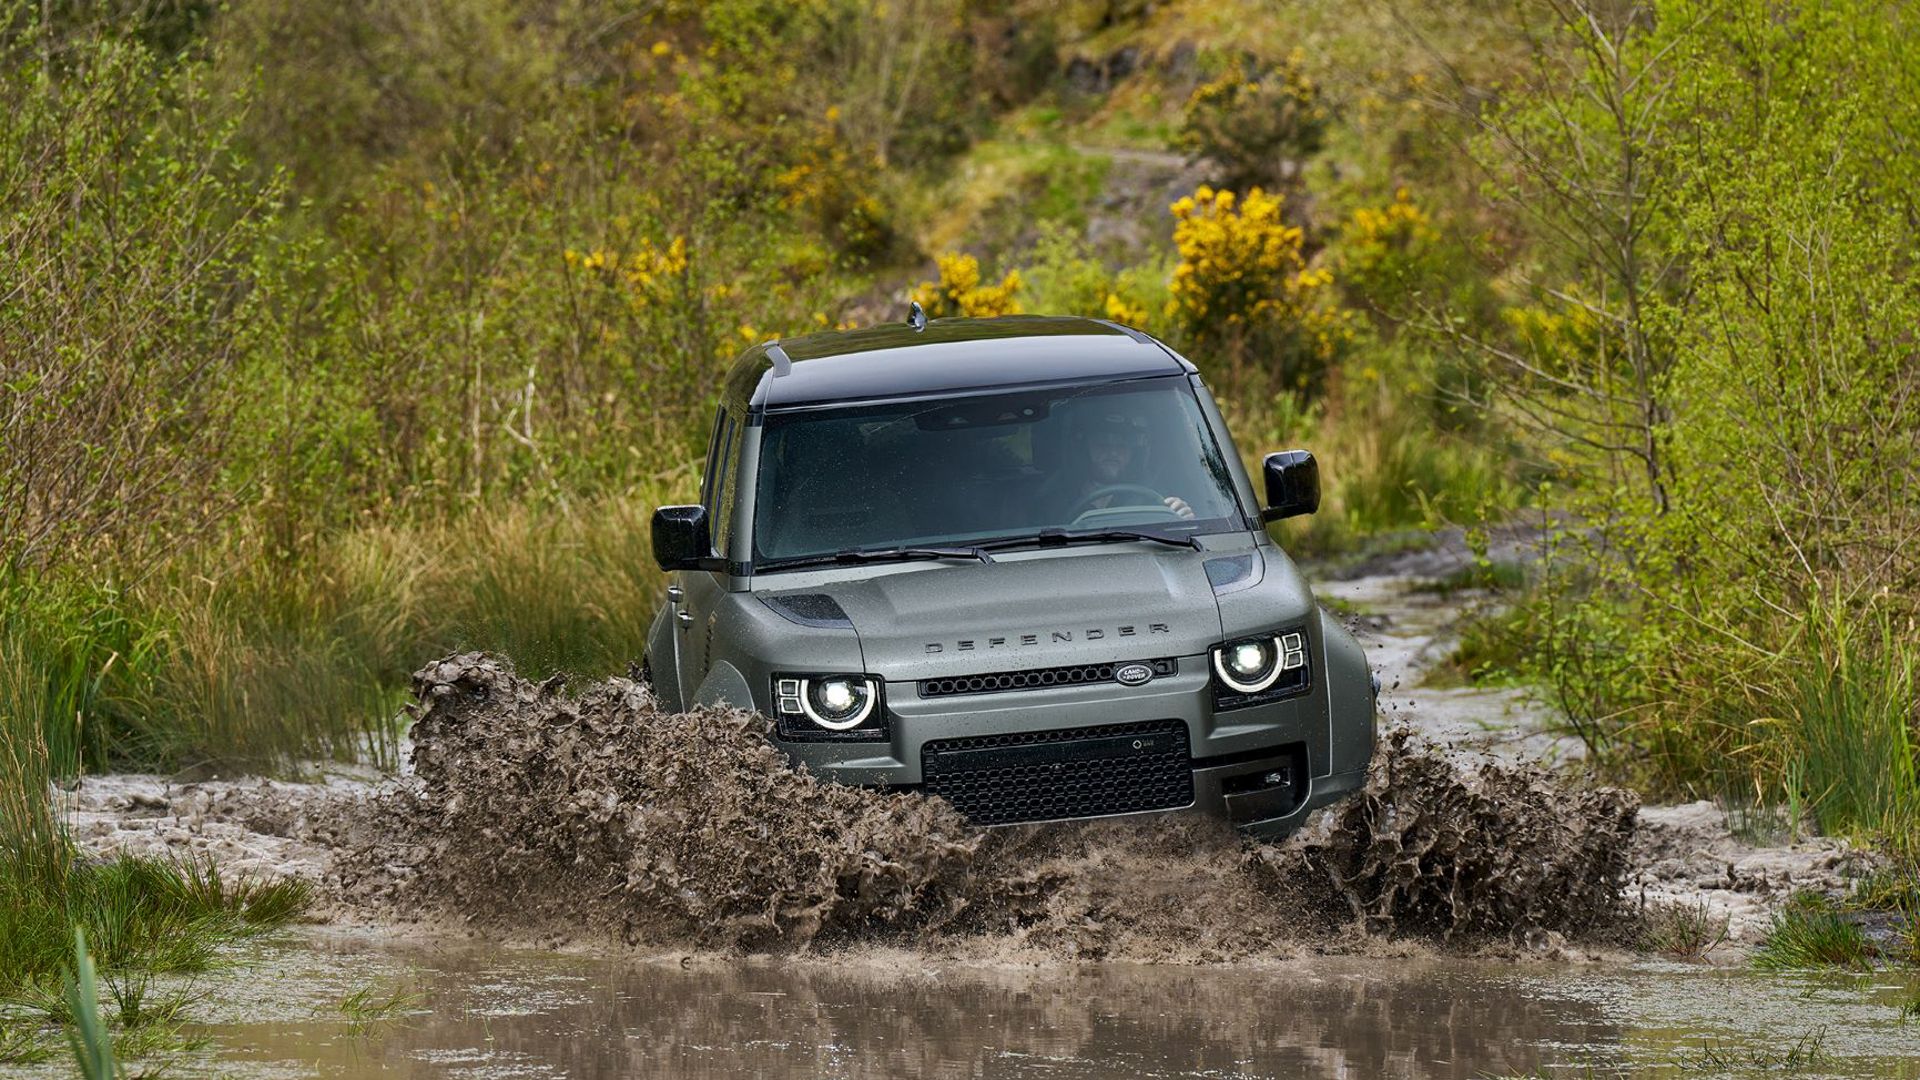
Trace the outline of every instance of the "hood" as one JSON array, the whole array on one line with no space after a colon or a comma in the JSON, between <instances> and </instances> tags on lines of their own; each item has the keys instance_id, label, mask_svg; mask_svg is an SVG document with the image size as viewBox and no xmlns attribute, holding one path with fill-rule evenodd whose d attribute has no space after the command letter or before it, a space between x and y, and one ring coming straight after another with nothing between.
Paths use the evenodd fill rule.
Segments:
<instances>
[{"instance_id":1,"label":"hood","mask_svg":"<svg viewBox=\"0 0 1920 1080\"><path fill-rule=\"evenodd\" d=\"M891 680L1187 655L1201 652L1222 633L1218 607L1199 552L1170 549L1150 551L1082 548L984 564L944 564L835 584L822 590L838 601L859 635L867 670Z\"/></svg>"}]
</instances>

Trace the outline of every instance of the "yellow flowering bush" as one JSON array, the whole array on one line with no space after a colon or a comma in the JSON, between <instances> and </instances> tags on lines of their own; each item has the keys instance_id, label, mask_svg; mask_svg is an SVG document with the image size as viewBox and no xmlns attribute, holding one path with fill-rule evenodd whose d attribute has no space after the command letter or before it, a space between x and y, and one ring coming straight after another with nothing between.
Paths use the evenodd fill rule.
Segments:
<instances>
[{"instance_id":1,"label":"yellow flowering bush","mask_svg":"<svg viewBox=\"0 0 1920 1080\"><path fill-rule=\"evenodd\" d=\"M1145 306L1132 299L1110 291L1105 300L1106 319L1137 328L1145 327L1148 323L1149 313Z\"/></svg>"},{"instance_id":2,"label":"yellow flowering bush","mask_svg":"<svg viewBox=\"0 0 1920 1080\"><path fill-rule=\"evenodd\" d=\"M998 284L983 284L979 262L974 256L961 253L948 253L937 258L939 280L923 282L913 290L913 299L920 303L930 317L988 317L1021 313L1018 295L1023 283L1019 271L1010 269Z\"/></svg>"},{"instance_id":3,"label":"yellow flowering bush","mask_svg":"<svg viewBox=\"0 0 1920 1080\"><path fill-rule=\"evenodd\" d=\"M1400 188L1385 207L1362 207L1353 211L1341 228L1338 245L1341 284L1359 305L1387 312L1397 310L1410 293L1435 276L1436 246L1441 238L1427 215L1411 198L1406 188Z\"/></svg>"},{"instance_id":4,"label":"yellow flowering bush","mask_svg":"<svg viewBox=\"0 0 1920 1080\"><path fill-rule=\"evenodd\" d=\"M1346 317L1333 301L1331 272L1309 265L1303 252L1304 232L1283 220L1284 197L1255 187L1242 200L1235 192L1203 186L1171 205L1178 261L1172 275L1167 315L1185 327L1191 341L1227 352L1231 362L1256 359L1265 364L1289 387L1314 388L1353 333Z\"/></svg>"},{"instance_id":5,"label":"yellow flowering bush","mask_svg":"<svg viewBox=\"0 0 1920 1080\"><path fill-rule=\"evenodd\" d=\"M1304 72L1304 55L1297 51L1276 68L1259 72L1247 60L1234 64L1223 75L1197 87L1186 104L1177 144L1191 155L1215 162L1222 182L1234 188L1294 180L1302 161L1320 149L1330 118L1317 86Z\"/></svg>"},{"instance_id":6,"label":"yellow flowering bush","mask_svg":"<svg viewBox=\"0 0 1920 1080\"><path fill-rule=\"evenodd\" d=\"M893 246L896 236L886 204L870 185L870 176L880 168L870 155L858 154L840 134L838 107L827 109L824 122L817 126L813 137L800 146L794 163L774 175L773 182L786 208L813 217L824 235L844 253L863 260L882 256Z\"/></svg>"},{"instance_id":7,"label":"yellow flowering bush","mask_svg":"<svg viewBox=\"0 0 1920 1080\"><path fill-rule=\"evenodd\" d=\"M569 271L580 271L624 292L629 303L636 312L662 300L685 276L689 265L687 242L685 236L674 236L664 247L642 237L636 250L624 253L600 248L583 251L569 248L562 254Z\"/></svg>"}]
</instances>

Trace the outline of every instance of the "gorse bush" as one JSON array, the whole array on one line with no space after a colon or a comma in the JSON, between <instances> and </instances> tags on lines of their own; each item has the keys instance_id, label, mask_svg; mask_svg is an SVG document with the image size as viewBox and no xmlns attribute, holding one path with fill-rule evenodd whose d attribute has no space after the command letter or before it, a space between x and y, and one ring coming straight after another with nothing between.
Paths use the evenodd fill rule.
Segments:
<instances>
[{"instance_id":1,"label":"gorse bush","mask_svg":"<svg viewBox=\"0 0 1920 1080\"><path fill-rule=\"evenodd\" d=\"M1019 296L1023 283L1019 270L1009 270L998 283L984 283L978 259L968 253L943 254L937 261L940 279L936 282L923 282L914 290L913 297L931 317L988 317L1021 313Z\"/></svg>"},{"instance_id":2,"label":"gorse bush","mask_svg":"<svg viewBox=\"0 0 1920 1080\"><path fill-rule=\"evenodd\" d=\"M1239 379L1258 373L1274 388L1315 392L1321 387L1326 371L1351 338L1344 316L1332 302L1331 272L1310 266L1304 252L1304 230L1284 220L1284 197L1254 187L1243 198L1232 191L1203 186L1172 204L1173 240L1180 259L1173 270L1167 313L1194 346L1222 359Z\"/></svg>"},{"instance_id":3,"label":"gorse bush","mask_svg":"<svg viewBox=\"0 0 1920 1080\"><path fill-rule=\"evenodd\" d=\"M1233 190L1298 182L1305 162L1322 147L1330 119L1329 110L1317 86L1304 70L1304 55L1297 50L1269 70L1257 70L1259 64L1246 57L1236 58L1224 73L1198 86L1188 99L1176 143L1181 149L1212 164L1218 184Z\"/></svg>"}]
</instances>

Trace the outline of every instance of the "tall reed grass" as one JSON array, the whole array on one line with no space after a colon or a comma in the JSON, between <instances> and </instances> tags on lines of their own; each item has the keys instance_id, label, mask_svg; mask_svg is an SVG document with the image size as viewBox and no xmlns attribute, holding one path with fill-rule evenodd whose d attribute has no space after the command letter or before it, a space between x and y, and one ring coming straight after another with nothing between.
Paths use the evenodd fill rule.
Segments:
<instances>
[{"instance_id":1,"label":"tall reed grass","mask_svg":"<svg viewBox=\"0 0 1920 1080\"><path fill-rule=\"evenodd\" d=\"M46 580L0 585L0 706L36 730L52 776L72 775L83 767L151 770L273 768L307 756L392 764L398 712L412 671L440 654L473 648L504 653L529 675L595 676L623 670L643 657L647 629L665 581L649 555L647 518L653 505L685 494L671 478L649 492L564 506L516 503L443 521L370 526L331 537L291 564L247 538L185 561L130 591Z\"/></svg>"},{"instance_id":2,"label":"tall reed grass","mask_svg":"<svg viewBox=\"0 0 1920 1080\"><path fill-rule=\"evenodd\" d=\"M1833 604L1816 603L1806 620L1804 636L1790 646L1803 654L1785 685L1781 711L1789 720L1791 777L1824 833L1876 832L1910 858L1920 857L1920 712L1920 645L1910 625L1902 632L1893 614L1883 611L1859 615Z\"/></svg>"}]
</instances>

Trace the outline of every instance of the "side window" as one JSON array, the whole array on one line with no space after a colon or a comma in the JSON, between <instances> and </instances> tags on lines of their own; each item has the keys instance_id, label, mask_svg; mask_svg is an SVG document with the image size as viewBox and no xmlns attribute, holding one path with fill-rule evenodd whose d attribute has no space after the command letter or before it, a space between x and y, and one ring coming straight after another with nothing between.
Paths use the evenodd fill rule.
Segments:
<instances>
[{"instance_id":1,"label":"side window","mask_svg":"<svg viewBox=\"0 0 1920 1080\"><path fill-rule=\"evenodd\" d=\"M737 500L738 475L740 471L740 460L746 425L729 416L727 423L727 437L721 448L719 470L716 482L714 503L710 510L710 520L714 521L716 549L725 554L732 536L735 504Z\"/></svg>"},{"instance_id":2,"label":"side window","mask_svg":"<svg viewBox=\"0 0 1920 1080\"><path fill-rule=\"evenodd\" d=\"M723 407L716 410L709 445L709 450L701 480L699 502L708 509L710 516L714 505L713 493L717 474L716 467L718 458L725 441L725 423L726 415Z\"/></svg>"},{"instance_id":3,"label":"side window","mask_svg":"<svg viewBox=\"0 0 1920 1080\"><path fill-rule=\"evenodd\" d=\"M707 527L712 529L715 550L723 553L727 546L722 537L726 528L726 497L732 484L728 478L733 472L733 419L723 408L718 417L714 417L714 443L707 457L707 479L701 481L701 505L707 506Z\"/></svg>"}]
</instances>

